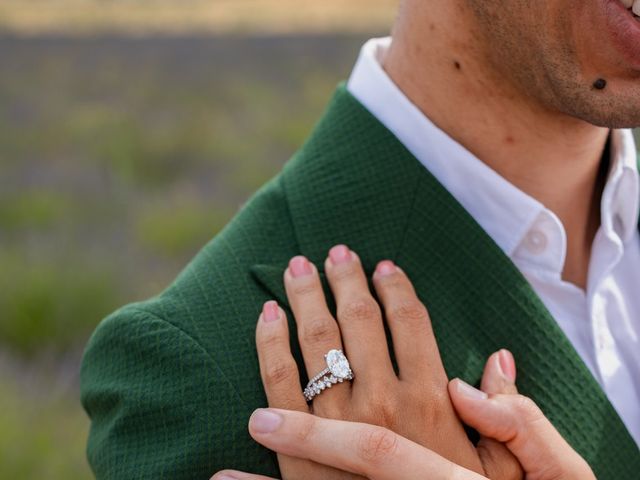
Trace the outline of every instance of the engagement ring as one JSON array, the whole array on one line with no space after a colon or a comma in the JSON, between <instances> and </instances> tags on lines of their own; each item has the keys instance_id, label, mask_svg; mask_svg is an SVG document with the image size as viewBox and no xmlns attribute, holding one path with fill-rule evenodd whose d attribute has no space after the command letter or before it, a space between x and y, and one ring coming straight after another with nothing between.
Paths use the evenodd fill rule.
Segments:
<instances>
[{"instance_id":1,"label":"engagement ring","mask_svg":"<svg viewBox=\"0 0 640 480\"><path fill-rule=\"evenodd\" d=\"M308 402L312 401L314 397L326 389L337 383L341 383L345 380L352 380L354 376L347 359L341 350L332 349L324 356L327 364L326 368L309 380L307 385L303 392L305 397Z\"/></svg>"}]
</instances>

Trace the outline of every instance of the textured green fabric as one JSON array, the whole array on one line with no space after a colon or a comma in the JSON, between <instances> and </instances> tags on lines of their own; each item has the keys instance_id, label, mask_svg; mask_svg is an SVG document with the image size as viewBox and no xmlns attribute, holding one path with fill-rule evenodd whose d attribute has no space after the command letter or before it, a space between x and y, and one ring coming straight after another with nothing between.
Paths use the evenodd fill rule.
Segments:
<instances>
[{"instance_id":1,"label":"textured green fabric","mask_svg":"<svg viewBox=\"0 0 640 480\"><path fill-rule=\"evenodd\" d=\"M369 274L380 259L393 258L409 275L430 311L447 373L477 383L486 357L503 346L512 350L518 362L520 390L534 398L569 442L590 462L600 480L637 478L640 467L640 452L608 400L553 319L513 264L472 218L410 153L341 86L309 141L276 178L260 190L224 230L208 244L165 292L150 300L122 308L103 321L88 344L82 367L82 402L92 421L87 453L97 479L207 479L221 468L235 468L274 476L278 474L275 456L252 441L245 426L253 409L265 405L254 344L254 328L262 303L274 297L286 305L281 275L290 257L304 253L321 268L329 247L343 241L359 253ZM293 341L294 354L302 365L298 348ZM289 312L292 334L296 329Z\"/></svg>"}]
</instances>

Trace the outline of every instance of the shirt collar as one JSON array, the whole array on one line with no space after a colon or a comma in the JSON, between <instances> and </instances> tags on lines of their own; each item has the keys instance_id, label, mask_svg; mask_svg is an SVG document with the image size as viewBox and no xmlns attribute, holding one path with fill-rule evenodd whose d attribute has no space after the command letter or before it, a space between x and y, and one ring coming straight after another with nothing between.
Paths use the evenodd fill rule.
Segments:
<instances>
[{"instance_id":1,"label":"shirt collar","mask_svg":"<svg viewBox=\"0 0 640 480\"><path fill-rule=\"evenodd\" d=\"M348 82L347 87L351 94L399 139L406 147L438 180L471 215L508 256L513 257L514 253L524 251L521 247L531 239L531 230L540 225L540 220L547 225L555 224L557 244L544 256L527 249L531 254L527 261L542 262L541 266L560 272L563 267L566 252L566 235L558 218L538 201L511 184L428 119L404 94L393 82L381 66L383 57L390 45L391 37L370 40L364 45ZM611 154L612 164L603 199L603 225L608 225L614 230L618 230L624 240L631 238L637 226L640 199L638 174L633 136L629 130L615 130L612 134Z\"/></svg>"},{"instance_id":2,"label":"shirt collar","mask_svg":"<svg viewBox=\"0 0 640 480\"><path fill-rule=\"evenodd\" d=\"M612 130L610 146L611 158L611 167L602 197L601 208L601 219L603 228L607 231L614 231L626 243L632 238L638 227L638 221L640 213L640 179L638 175L638 164L636 148L634 137L629 129L622 130Z\"/></svg>"}]
</instances>

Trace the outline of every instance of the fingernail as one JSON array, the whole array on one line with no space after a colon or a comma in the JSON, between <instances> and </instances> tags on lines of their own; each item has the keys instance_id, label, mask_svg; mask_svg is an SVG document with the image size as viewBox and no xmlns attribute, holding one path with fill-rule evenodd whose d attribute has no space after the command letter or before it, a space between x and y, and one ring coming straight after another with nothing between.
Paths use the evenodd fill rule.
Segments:
<instances>
[{"instance_id":1,"label":"fingernail","mask_svg":"<svg viewBox=\"0 0 640 480\"><path fill-rule=\"evenodd\" d=\"M510 351L505 349L500 350L498 355L501 372L506 379L511 383L515 383L516 377L516 369L514 357Z\"/></svg>"},{"instance_id":2,"label":"fingernail","mask_svg":"<svg viewBox=\"0 0 640 480\"><path fill-rule=\"evenodd\" d=\"M272 433L278 429L282 422L282 416L269 409L258 409L251 415L249 425L252 430L258 433Z\"/></svg>"},{"instance_id":3,"label":"fingernail","mask_svg":"<svg viewBox=\"0 0 640 480\"><path fill-rule=\"evenodd\" d=\"M223 474L213 478L212 480L238 480L238 478L229 474Z\"/></svg>"},{"instance_id":4,"label":"fingernail","mask_svg":"<svg viewBox=\"0 0 640 480\"><path fill-rule=\"evenodd\" d=\"M329 257L333 264L336 265L348 262L352 259L352 255L350 250L347 246L343 245L337 245L332 248L329 252Z\"/></svg>"},{"instance_id":5,"label":"fingernail","mask_svg":"<svg viewBox=\"0 0 640 480\"><path fill-rule=\"evenodd\" d=\"M307 258L303 256L297 256L292 258L289 264L289 266L292 276L295 278L312 274L312 270L311 265Z\"/></svg>"},{"instance_id":6,"label":"fingernail","mask_svg":"<svg viewBox=\"0 0 640 480\"><path fill-rule=\"evenodd\" d=\"M469 398L477 400L484 400L488 398L487 394L475 388L462 380L458 379L457 386L457 392Z\"/></svg>"},{"instance_id":7,"label":"fingernail","mask_svg":"<svg viewBox=\"0 0 640 480\"><path fill-rule=\"evenodd\" d=\"M263 318L265 322L272 322L279 319L280 314L277 301L267 301L263 306Z\"/></svg>"},{"instance_id":8,"label":"fingernail","mask_svg":"<svg viewBox=\"0 0 640 480\"><path fill-rule=\"evenodd\" d=\"M397 268L393 262L388 260L383 261L379 262L376 268L376 273L381 276L385 276L390 275L396 272Z\"/></svg>"}]
</instances>

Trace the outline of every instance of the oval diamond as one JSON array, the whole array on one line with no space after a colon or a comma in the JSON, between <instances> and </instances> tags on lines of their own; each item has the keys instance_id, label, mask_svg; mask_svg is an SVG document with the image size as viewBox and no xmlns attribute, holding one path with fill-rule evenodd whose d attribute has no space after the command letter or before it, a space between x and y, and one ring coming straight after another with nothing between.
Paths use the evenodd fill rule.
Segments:
<instances>
[{"instance_id":1,"label":"oval diamond","mask_svg":"<svg viewBox=\"0 0 640 480\"><path fill-rule=\"evenodd\" d=\"M348 377L351 373L350 365L347 359L341 350L335 350L335 349L328 352L326 358L327 366L331 372L336 378L340 379L344 379Z\"/></svg>"}]
</instances>

